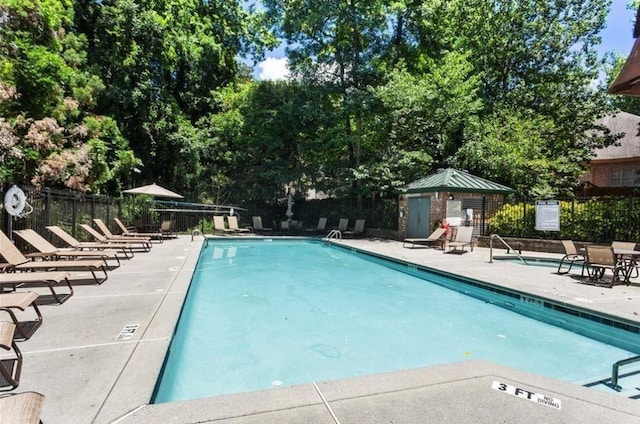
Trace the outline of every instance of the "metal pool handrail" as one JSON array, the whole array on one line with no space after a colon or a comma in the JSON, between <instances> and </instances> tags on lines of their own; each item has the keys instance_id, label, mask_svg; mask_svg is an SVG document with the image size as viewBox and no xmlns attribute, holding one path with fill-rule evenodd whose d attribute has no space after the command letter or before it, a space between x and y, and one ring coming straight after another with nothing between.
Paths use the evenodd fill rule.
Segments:
<instances>
[{"instance_id":1,"label":"metal pool handrail","mask_svg":"<svg viewBox=\"0 0 640 424\"><path fill-rule=\"evenodd\" d=\"M640 361L640 356L633 357L618 361L612 365L612 373L611 384L613 389L617 391L621 391L622 387L617 384L619 375L619 366L626 365Z\"/></svg>"},{"instance_id":2,"label":"metal pool handrail","mask_svg":"<svg viewBox=\"0 0 640 424\"><path fill-rule=\"evenodd\" d=\"M329 232L325 238L325 240L336 239L342 240L342 235L340 231L341 230L336 230L334 229Z\"/></svg>"},{"instance_id":3,"label":"metal pool handrail","mask_svg":"<svg viewBox=\"0 0 640 424\"><path fill-rule=\"evenodd\" d=\"M504 239L497 234L492 234L490 238L490 256L489 263L493 263L493 242L494 238L496 238L500 240L505 246L506 247L514 252L519 259L526 265L528 265L528 264L524 258L519 254L517 250L513 249Z\"/></svg>"}]
</instances>

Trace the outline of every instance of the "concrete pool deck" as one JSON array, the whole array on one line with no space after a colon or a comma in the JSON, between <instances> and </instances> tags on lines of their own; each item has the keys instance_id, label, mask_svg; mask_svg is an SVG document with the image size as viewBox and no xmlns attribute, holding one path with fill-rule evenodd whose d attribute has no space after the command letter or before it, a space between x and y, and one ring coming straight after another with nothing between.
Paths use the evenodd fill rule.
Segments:
<instances>
[{"instance_id":1,"label":"concrete pool deck","mask_svg":"<svg viewBox=\"0 0 640 424\"><path fill-rule=\"evenodd\" d=\"M148 405L202 245L202 237L182 236L154 246L150 253L138 253L111 274L103 285L76 285L74 295L64 305L41 305L44 323L31 339L20 344L24 357L23 374L17 392L33 390L46 395L43 419L46 424L101 423L150 423L387 423L445 422L466 423L525 422L640 423L640 401L635 400L481 361L471 360L454 364L324 382L319 382L254 392L157 405ZM404 249L401 242L375 239L342 240L343 245L464 276L612 316L640 325L640 282L634 280L632 285L606 288L582 284L571 276L554 274L555 269L502 262L488 263L489 251L481 248L459 255L428 248ZM543 394L549 402L561 401L561 409L531 401ZM545 254L541 256L559 258L559 255Z\"/></svg>"}]
</instances>

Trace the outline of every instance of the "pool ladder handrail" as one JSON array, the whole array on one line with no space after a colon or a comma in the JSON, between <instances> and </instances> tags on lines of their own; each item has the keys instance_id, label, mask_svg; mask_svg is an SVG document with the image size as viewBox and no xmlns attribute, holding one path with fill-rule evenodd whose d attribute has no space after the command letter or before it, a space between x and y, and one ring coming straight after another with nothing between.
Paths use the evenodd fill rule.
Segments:
<instances>
[{"instance_id":1,"label":"pool ladder handrail","mask_svg":"<svg viewBox=\"0 0 640 424\"><path fill-rule=\"evenodd\" d=\"M342 234L340 230L334 229L333 229L325 236L324 240L336 239L341 240L342 240Z\"/></svg>"},{"instance_id":2,"label":"pool ladder handrail","mask_svg":"<svg viewBox=\"0 0 640 424\"><path fill-rule=\"evenodd\" d=\"M490 254L489 263L493 263L493 242L494 238L496 238L500 240L504 245L509 250L513 251L520 260L526 265L529 265L526 261L517 250L513 249L504 239L497 234L492 234L490 238Z\"/></svg>"},{"instance_id":3,"label":"pool ladder handrail","mask_svg":"<svg viewBox=\"0 0 640 424\"><path fill-rule=\"evenodd\" d=\"M622 387L618 385L619 371L620 366L626 365L640 361L640 355L632 357L615 362L612 367L611 387L617 391L621 391Z\"/></svg>"}]
</instances>

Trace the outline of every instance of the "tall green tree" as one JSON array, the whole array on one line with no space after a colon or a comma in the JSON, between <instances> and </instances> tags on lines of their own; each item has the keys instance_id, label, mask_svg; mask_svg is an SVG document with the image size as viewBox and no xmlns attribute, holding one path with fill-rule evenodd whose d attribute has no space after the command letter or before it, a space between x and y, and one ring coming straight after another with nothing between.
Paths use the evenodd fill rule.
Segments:
<instances>
[{"instance_id":1,"label":"tall green tree","mask_svg":"<svg viewBox=\"0 0 640 424\"><path fill-rule=\"evenodd\" d=\"M185 193L194 193L202 188L199 183L199 155L207 141L200 138L204 133L198 130L197 123L211 114L219 111L215 92L235 80L242 74L237 55L246 51L251 39L261 46L270 42L265 32L250 26L260 24L260 20L242 8L239 1L165 0L142 1L138 0L112 0L99 3L83 2L78 25L87 36L90 44L94 47L90 59L105 80L106 90L100 102L101 109L116 117L124 134L133 141L134 150L144 163L142 179L158 181Z\"/></svg>"},{"instance_id":2,"label":"tall green tree","mask_svg":"<svg viewBox=\"0 0 640 424\"><path fill-rule=\"evenodd\" d=\"M120 177L136 164L136 159L112 119L95 113L96 100L104 86L102 80L88 67L86 57L87 39L73 31L74 10L72 2L67 0L6 0L0 4L2 20L0 31L0 125L3 134L0 170L0 178L19 183L30 183L67 187L79 190L99 192L117 187Z\"/></svg>"},{"instance_id":3,"label":"tall green tree","mask_svg":"<svg viewBox=\"0 0 640 424\"><path fill-rule=\"evenodd\" d=\"M593 88L601 66L595 48L600 41L599 33L603 28L610 4L610 0L524 1L504 1L484 0L454 1L450 3L454 25L449 28L456 31L456 42L471 53L469 59L481 77L481 94L486 112L482 121L498 119L496 123L483 122L483 131L476 136L483 143L484 129L500 127L509 113L518 121L521 117L537 122L546 122L531 137L544 143L539 155L550 165L529 191L535 191L536 184L551 186L566 194L575 186L583 166L590 158L594 148L610 143L610 139L587 136L597 119L609 112L604 92ZM509 176L511 163L500 164L501 156L492 158L482 158L481 162L492 161L494 170L502 169L499 175L502 182L515 185L518 181ZM470 149L462 149L452 163L470 167L478 158L469 157ZM538 159L521 163L536 174ZM478 154L494 149L473 150ZM500 140L496 134L488 139Z\"/></svg>"}]
</instances>

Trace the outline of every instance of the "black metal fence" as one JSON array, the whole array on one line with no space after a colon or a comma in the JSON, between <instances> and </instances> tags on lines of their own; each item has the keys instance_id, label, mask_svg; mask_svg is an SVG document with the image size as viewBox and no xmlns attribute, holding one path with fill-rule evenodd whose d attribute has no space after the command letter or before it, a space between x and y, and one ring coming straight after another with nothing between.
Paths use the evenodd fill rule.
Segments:
<instances>
[{"instance_id":1,"label":"black metal fence","mask_svg":"<svg viewBox=\"0 0 640 424\"><path fill-rule=\"evenodd\" d=\"M79 230L79 223L91 223L93 218L99 218L107 222L112 222L112 218L121 216L122 202L107 196L99 196L72 191L56 190L46 188L42 190L30 187L21 187L26 197L27 209L33 208L32 212L23 217L15 217L3 212L0 221L3 230L11 237L11 231L30 227L39 233L48 237L48 231L44 228L49 225L59 225L80 240L84 240L88 237Z\"/></svg>"},{"instance_id":2,"label":"black metal fence","mask_svg":"<svg viewBox=\"0 0 640 424\"><path fill-rule=\"evenodd\" d=\"M13 229L31 228L48 237L47 225L59 225L81 240L87 240L88 236L78 225L84 223L91 224L94 218L99 218L109 225L113 232L120 233L112 218L118 217L128 225L135 225L141 231L156 231L162 221L172 220L175 232L185 232L197 227L208 232L212 213L226 213L220 210L177 203L175 207L170 203L156 204L148 198L132 197L118 198L94 195L66 190L23 188L29 205L33 208L33 212L22 218L12 217L5 212L0 215L1 228L9 235ZM495 210L488 223L488 233L509 237L553 239L572 239L577 241L608 242L615 240L626 241L640 241L640 197L629 196L625 197L605 197L585 199L568 199L560 201L560 232L536 231L535 226L536 205L534 200L499 203L486 206L491 210ZM314 227L319 217L328 217L330 226L337 225L339 218L349 218L352 224L357 219L366 219L366 228L377 228L387 230L397 230L398 203L395 199L379 199L366 201L359 207L353 199L330 199L305 201L300 199L293 205L294 219L304 222L304 227ZM251 215L261 215L265 223L279 222L285 219L286 204L276 206L254 205L244 205L236 210L243 226L251 226ZM10 186L5 184L4 193Z\"/></svg>"},{"instance_id":3,"label":"black metal fence","mask_svg":"<svg viewBox=\"0 0 640 424\"><path fill-rule=\"evenodd\" d=\"M640 241L640 198L632 196L624 197L603 197L584 199L570 199L560 200L560 231L536 231L535 226L536 202L532 200L507 203L492 217L489 223L490 234L498 234L502 236L511 237L554 239L572 239L578 241L603 242L610 242L614 240L625 241Z\"/></svg>"}]
</instances>

